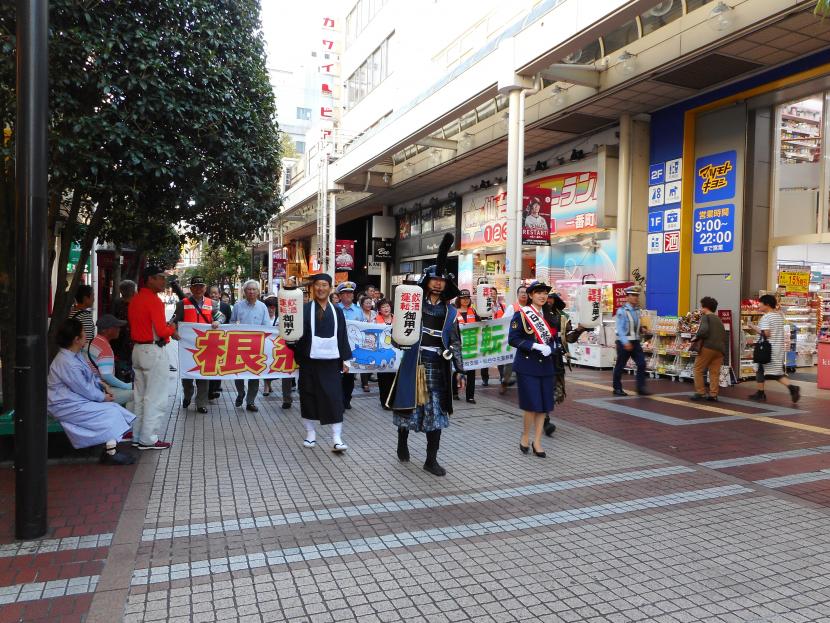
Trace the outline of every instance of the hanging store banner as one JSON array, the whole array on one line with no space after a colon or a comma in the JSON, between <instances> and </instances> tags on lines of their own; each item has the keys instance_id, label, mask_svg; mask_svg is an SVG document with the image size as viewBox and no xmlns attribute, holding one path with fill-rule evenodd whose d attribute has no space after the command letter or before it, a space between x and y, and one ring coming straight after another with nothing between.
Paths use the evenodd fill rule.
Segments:
<instances>
[{"instance_id":1,"label":"hanging store banner","mask_svg":"<svg viewBox=\"0 0 830 623\"><path fill-rule=\"evenodd\" d=\"M565 236L596 232L600 227L598 212L598 192L599 174L594 166L589 169L557 174L537 179L524 184L525 200L529 195L546 203L549 216L550 240Z\"/></svg>"},{"instance_id":2,"label":"hanging store banner","mask_svg":"<svg viewBox=\"0 0 830 623\"><path fill-rule=\"evenodd\" d=\"M280 258L274 257L272 261L272 275L274 279L285 279L287 276L287 259Z\"/></svg>"},{"instance_id":3,"label":"hanging store banner","mask_svg":"<svg viewBox=\"0 0 830 623\"><path fill-rule=\"evenodd\" d=\"M335 269L349 271L355 269L354 250L355 243L351 240L335 240Z\"/></svg>"},{"instance_id":4,"label":"hanging store banner","mask_svg":"<svg viewBox=\"0 0 830 623\"><path fill-rule=\"evenodd\" d=\"M386 263L392 262L394 258L393 241L391 240L372 239L372 253L374 261Z\"/></svg>"},{"instance_id":5,"label":"hanging store banner","mask_svg":"<svg viewBox=\"0 0 830 623\"><path fill-rule=\"evenodd\" d=\"M466 371L512 363L514 356L514 350L507 342L512 314L499 319L470 323L459 324L462 348L462 357Z\"/></svg>"}]
</instances>

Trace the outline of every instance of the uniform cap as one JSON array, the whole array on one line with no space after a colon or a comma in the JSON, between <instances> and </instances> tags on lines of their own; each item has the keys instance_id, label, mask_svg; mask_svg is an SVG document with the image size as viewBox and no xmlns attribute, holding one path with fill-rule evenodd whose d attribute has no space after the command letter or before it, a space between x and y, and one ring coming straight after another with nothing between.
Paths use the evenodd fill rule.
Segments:
<instances>
[{"instance_id":1,"label":"uniform cap","mask_svg":"<svg viewBox=\"0 0 830 623\"><path fill-rule=\"evenodd\" d=\"M356 283L349 281L345 281L338 285L336 290L338 294L345 292L354 292L356 288Z\"/></svg>"},{"instance_id":2,"label":"uniform cap","mask_svg":"<svg viewBox=\"0 0 830 623\"><path fill-rule=\"evenodd\" d=\"M633 295L638 296L641 294L641 290L640 286L635 285L629 287L624 290L625 295Z\"/></svg>"},{"instance_id":3,"label":"uniform cap","mask_svg":"<svg viewBox=\"0 0 830 623\"><path fill-rule=\"evenodd\" d=\"M189 284L190 286L199 285L206 285L206 281L203 277L195 275L191 277Z\"/></svg>"},{"instance_id":4,"label":"uniform cap","mask_svg":"<svg viewBox=\"0 0 830 623\"><path fill-rule=\"evenodd\" d=\"M470 290L466 289L461 289L458 296L460 298L465 297L470 298L471 296Z\"/></svg>"},{"instance_id":5,"label":"uniform cap","mask_svg":"<svg viewBox=\"0 0 830 623\"><path fill-rule=\"evenodd\" d=\"M550 293L551 287L541 281L534 281L526 287L526 292L529 296L533 292L537 290L543 290Z\"/></svg>"}]
</instances>

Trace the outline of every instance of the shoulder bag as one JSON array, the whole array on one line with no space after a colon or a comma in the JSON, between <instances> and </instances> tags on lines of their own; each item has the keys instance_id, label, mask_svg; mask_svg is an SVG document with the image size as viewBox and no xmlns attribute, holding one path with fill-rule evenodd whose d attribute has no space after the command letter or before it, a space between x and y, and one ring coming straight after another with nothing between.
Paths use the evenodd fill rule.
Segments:
<instances>
[{"instance_id":1,"label":"shoulder bag","mask_svg":"<svg viewBox=\"0 0 830 623\"><path fill-rule=\"evenodd\" d=\"M753 351L753 363L764 365L770 363L772 358L772 346L765 336L761 335L758 341L754 344Z\"/></svg>"}]
</instances>

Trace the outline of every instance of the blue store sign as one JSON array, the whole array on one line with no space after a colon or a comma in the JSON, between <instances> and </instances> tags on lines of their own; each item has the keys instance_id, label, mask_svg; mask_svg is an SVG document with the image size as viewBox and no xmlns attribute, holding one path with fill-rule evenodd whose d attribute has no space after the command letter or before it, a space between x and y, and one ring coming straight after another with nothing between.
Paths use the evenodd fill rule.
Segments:
<instances>
[{"instance_id":1,"label":"blue store sign","mask_svg":"<svg viewBox=\"0 0 830 623\"><path fill-rule=\"evenodd\" d=\"M662 210L656 210L649 213L648 218L648 232L651 233L659 232L663 231L663 227L664 213Z\"/></svg>"},{"instance_id":2,"label":"blue store sign","mask_svg":"<svg viewBox=\"0 0 830 623\"><path fill-rule=\"evenodd\" d=\"M695 209L693 220L693 253L698 254L724 253L733 251L734 242L735 208L733 204L725 204L719 206Z\"/></svg>"},{"instance_id":3,"label":"blue store sign","mask_svg":"<svg viewBox=\"0 0 830 623\"><path fill-rule=\"evenodd\" d=\"M665 167L663 163L656 164L651 164L649 174L649 185L662 184L665 180Z\"/></svg>"},{"instance_id":4,"label":"blue store sign","mask_svg":"<svg viewBox=\"0 0 830 623\"><path fill-rule=\"evenodd\" d=\"M736 151L732 150L697 158L695 170L695 202L700 203L727 200L735 196L736 188L736 174L737 156Z\"/></svg>"}]
</instances>

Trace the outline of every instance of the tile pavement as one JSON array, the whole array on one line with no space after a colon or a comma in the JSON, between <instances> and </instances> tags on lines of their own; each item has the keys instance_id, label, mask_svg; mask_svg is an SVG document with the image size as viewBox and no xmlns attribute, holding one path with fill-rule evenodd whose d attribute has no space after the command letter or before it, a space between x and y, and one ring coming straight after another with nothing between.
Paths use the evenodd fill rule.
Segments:
<instances>
[{"instance_id":1,"label":"tile pavement","mask_svg":"<svg viewBox=\"0 0 830 623\"><path fill-rule=\"evenodd\" d=\"M413 462L401 465L394 458L395 432L375 393L355 395L354 409L347 413L344 436L351 448L343 457L330 453L324 440L314 451L303 449L298 409L280 410L278 398L259 399L259 414L233 408L228 390L207 416L176 412L170 422L173 450L159 456L123 612L125 621L548 621L818 621L830 616L830 536L827 511L665 455L659 455L562 420L554 438L546 441L549 459L522 456L517 449L520 415L515 407L481 389L476 406L460 406L442 440L441 460L450 473L439 480L419 469L424 453L422 436L412 438Z\"/></svg>"}]
</instances>

